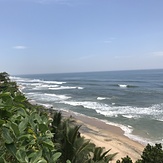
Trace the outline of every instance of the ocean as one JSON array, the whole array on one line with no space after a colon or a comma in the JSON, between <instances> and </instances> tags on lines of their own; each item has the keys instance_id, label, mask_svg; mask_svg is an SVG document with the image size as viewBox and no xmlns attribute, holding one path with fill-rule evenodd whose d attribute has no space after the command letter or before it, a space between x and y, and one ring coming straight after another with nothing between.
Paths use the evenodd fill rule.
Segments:
<instances>
[{"instance_id":1,"label":"ocean","mask_svg":"<svg viewBox=\"0 0 163 163\"><path fill-rule=\"evenodd\" d=\"M152 143L163 143L163 70L134 70L130 71L118 71L98 72L76 73L48 74L25 75L11 76L11 79L17 82L21 90L27 98L45 106L60 110L70 111L81 115L99 119L108 124L119 126L124 131L124 135L143 144Z\"/></svg>"}]
</instances>

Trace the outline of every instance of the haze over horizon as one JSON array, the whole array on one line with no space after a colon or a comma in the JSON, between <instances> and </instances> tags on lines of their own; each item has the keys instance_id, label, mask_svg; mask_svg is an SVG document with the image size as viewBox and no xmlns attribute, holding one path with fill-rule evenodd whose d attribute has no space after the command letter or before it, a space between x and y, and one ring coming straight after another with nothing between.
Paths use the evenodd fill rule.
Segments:
<instances>
[{"instance_id":1,"label":"haze over horizon","mask_svg":"<svg viewBox=\"0 0 163 163\"><path fill-rule=\"evenodd\" d=\"M0 0L0 71L5 71L11 74L65 73L70 72L83 72L102 71L125 70L148 69L163 69L163 12L162 8L163 4L162 0L153 1L155 0L103 0L101 1L97 0Z\"/></svg>"}]
</instances>

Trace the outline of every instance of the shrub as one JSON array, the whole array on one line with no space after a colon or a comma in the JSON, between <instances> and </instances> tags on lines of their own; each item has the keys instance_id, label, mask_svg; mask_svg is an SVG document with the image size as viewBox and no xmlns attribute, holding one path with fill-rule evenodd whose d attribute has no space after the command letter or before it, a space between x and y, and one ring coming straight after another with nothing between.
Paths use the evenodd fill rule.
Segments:
<instances>
[{"instance_id":1,"label":"shrub","mask_svg":"<svg viewBox=\"0 0 163 163\"><path fill-rule=\"evenodd\" d=\"M117 159L116 163L133 163L130 157L129 156L125 156L127 157L122 158L122 161L118 160Z\"/></svg>"},{"instance_id":2,"label":"shrub","mask_svg":"<svg viewBox=\"0 0 163 163\"><path fill-rule=\"evenodd\" d=\"M163 163L163 154L162 145L160 144L155 144L155 146L151 146L149 143L145 148L141 156L141 159L136 162L137 163Z\"/></svg>"}]
</instances>

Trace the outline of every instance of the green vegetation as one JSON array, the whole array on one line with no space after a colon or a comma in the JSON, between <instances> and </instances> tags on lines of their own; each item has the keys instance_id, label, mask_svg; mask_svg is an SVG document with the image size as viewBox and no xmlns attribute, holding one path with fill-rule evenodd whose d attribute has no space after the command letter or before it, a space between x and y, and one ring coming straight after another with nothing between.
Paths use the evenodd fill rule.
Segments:
<instances>
[{"instance_id":1,"label":"green vegetation","mask_svg":"<svg viewBox=\"0 0 163 163\"><path fill-rule=\"evenodd\" d=\"M19 91L15 82L11 82L8 77L7 73L2 73L0 76L0 135L0 162L5 163L9 162L16 163L20 162L23 163L47 163L45 162L52 163L57 162L57 161L61 154L61 153L55 150L55 144L52 140L53 134L49 129L50 121L46 113L40 112L37 110L38 106L31 105L27 100L23 94Z\"/></svg>"},{"instance_id":2,"label":"green vegetation","mask_svg":"<svg viewBox=\"0 0 163 163\"><path fill-rule=\"evenodd\" d=\"M88 140L81 136L79 130L81 126L77 126L71 118L64 118L60 112L49 113L41 106L36 105L32 105L19 90L15 82L10 81L8 73L0 73L0 163L109 163L114 157L118 153L112 154L108 154L110 150L106 151L101 147L97 147L92 143ZM145 148L142 154L141 158L134 163L163 163L163 152L161 144L156 144L154 147L148 144ZM128 155L120 160L115 163L133 163L132 159Z\"/></svg>"},{"instance_id":3,"label":"green vegetation","mask_svg":"<svg viewBox=\"0 0 163 163\"><path fill-rule=\"evenodd\" d=\"M155 146L151 146L149 143L145 148L141 156L141 159L138 160L134 163L163 163L163 154L162 145L160 144L155 144ZM122 161L119 160L115 163L133 163L133 162L129 156L124 157L126 158L122 158Z\"/></svg>"}]
</instances>

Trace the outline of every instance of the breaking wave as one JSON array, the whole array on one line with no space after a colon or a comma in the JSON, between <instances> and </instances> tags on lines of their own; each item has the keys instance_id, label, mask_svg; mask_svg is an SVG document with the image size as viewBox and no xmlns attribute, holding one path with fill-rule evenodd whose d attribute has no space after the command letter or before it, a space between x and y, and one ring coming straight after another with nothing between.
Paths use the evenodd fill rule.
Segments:
<instances>
[{"instance_id":1,"label":"breaking wave","mask_svg":"<svg viewBox=\"0 0 163 163\"><path fill-rule=\"evenodd\" d=\"M158 105L154 105L150 107L146 107L142 108L143 107L124 106L118 106L105 104L96 102L88 101L61 101L61 103L67 104L73 106L81 106L88 109L92 109L96 111L98 113L105 116L110 117L116 117L120 115L126 118L130 118L128 119L135 118L140 118L145 116L149 116L151 118L156 119L162 121L163 108L163 104Z\"/></svg>"},{"instance_id":2,"label":"breaking wave","mask_svg":"<svg viewBox=\"0 0 163 163\"><path fill-rule=\"evenodd\" d=\"M117 85L121 88L136 88L138 86L124 84L119 84Z\"/></svg>"},{"instance_id":3,"label":"breaking wave","mask_svg":"<svg viewBox=\"0 0 163 163\"><path fill-rule=\"evenodd\" d=\"M40 100L44 102L44 101L48 102L52 102L66 100L72 98L69 96L64 95L50 94L46 93L42 94L43 93L34 92L36 93L26 93L27 97L30 98L31 98L37 101L39 100L40 102Z\"/></svg>"}]
</instances>

